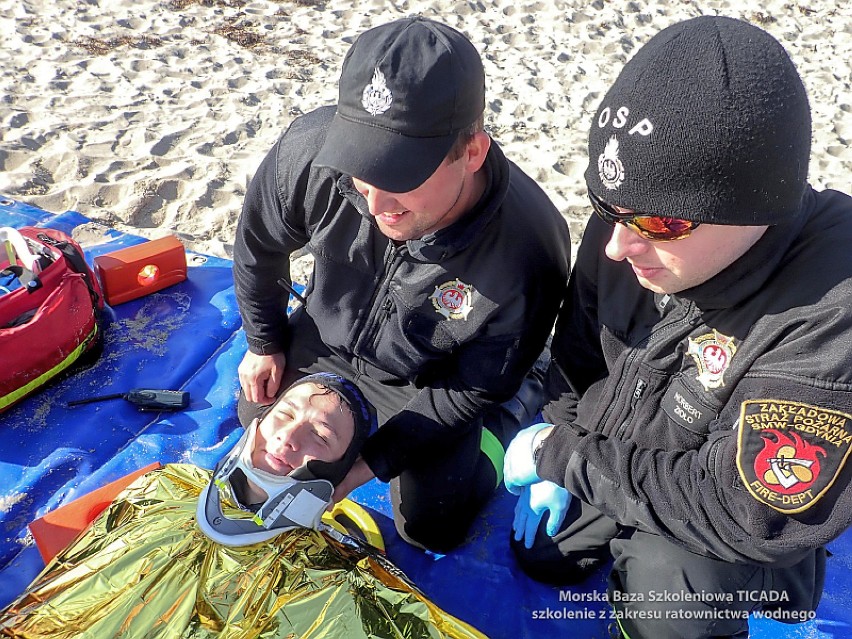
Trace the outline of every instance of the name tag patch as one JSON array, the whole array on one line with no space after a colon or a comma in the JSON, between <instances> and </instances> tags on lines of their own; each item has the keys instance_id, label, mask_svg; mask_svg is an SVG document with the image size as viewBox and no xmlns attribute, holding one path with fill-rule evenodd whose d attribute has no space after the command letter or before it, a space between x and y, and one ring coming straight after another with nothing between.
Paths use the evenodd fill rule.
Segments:
<instances>
[{"instance_id":1,"label":"name tag patch","mask_svg":"<svg viewBox=\"0 0 852 639\"><path fill-rule=\"evenodd\" d=\"M661 403L662 408L672 420L688 430L700 434L707 434L710 422L716 417L716 413L703 404L694 393L690 391L680 379L675 379L665 393Z\"/></svg>"}]
</instances>

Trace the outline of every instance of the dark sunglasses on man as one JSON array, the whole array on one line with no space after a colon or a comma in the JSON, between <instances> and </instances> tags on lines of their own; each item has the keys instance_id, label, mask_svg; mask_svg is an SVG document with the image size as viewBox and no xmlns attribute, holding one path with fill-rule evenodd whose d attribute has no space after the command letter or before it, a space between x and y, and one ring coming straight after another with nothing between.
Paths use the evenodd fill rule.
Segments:
<instances>
[{"instance_id":1,"label":"dark sunglasses on man","mask_svg":"<svg viewBox=\"0 0 852 639\"><path fill-rule=\"evenodd\" d=\"M700 224L692 221L640 212L611 205L589 191L589 197L594 211L602 220L612 226L619 223L634 231L645 239L655 242L663 242L683 239L689 236Z\"/></svg>"}]
</instances>

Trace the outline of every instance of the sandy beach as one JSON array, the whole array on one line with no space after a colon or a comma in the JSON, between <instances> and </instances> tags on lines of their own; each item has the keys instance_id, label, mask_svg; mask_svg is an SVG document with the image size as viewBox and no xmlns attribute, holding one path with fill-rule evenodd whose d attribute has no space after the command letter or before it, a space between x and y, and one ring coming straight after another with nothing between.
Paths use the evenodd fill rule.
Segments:
<instances>
[{"instance_id":1,"label":"sandy beach","mask_svg":"<svg viewBox=\"0 0 852 639\"><path fill-rule=\"evenodd\" d=\"M810 182L816 187L849 191L852 183L852 3L829 0L746 2L719 0L673 2L544 0L344 0L0 0L4 42L0 50L0 194L55 212L76 210L105 225L152 238L175 232L194 251L230 258L237 219L247 185L256 167L284 128L298 115L337 100L336 84L343 56L357 34L374 25L415 13L437 18L466 33L484 57L487 79L486 125L508 156L540 183L566 217L576 246L589 213L584 186L587 130L596 105L626 60L657 31L679 20L703 14L719 14L746 19L766 29L783 43L802 75L810 97L814 127Z\"/></svg>"}]
</instances>

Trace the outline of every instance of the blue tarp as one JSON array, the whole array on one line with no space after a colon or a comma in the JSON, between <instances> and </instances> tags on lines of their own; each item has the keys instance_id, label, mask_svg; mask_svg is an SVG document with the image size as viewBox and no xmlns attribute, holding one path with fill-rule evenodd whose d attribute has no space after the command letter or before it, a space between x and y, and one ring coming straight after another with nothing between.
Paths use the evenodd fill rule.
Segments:
<instances>
[{"instance_id":1,"label":"blue tarp","mask_svg":"<svg viewBox=\"0 0 852 639\"><path fill-rule=\"evenodd\" d=\"M242 434L235 413L238 384L235 370L246 348L233 290L230 261L216 257L190 255L188 281L108 310L104 350L96 364L39 393L0 416L0 608L17 596L44 566L26 524L58 506L152 462L191 462L210 469ZM605 569L580 586L558 588L539 584L525 577L515 564L507 545L514 499L503 490L494 497L463 547L445 556L418 551L405 544L394 531L387 486L374 480L351 495L371 511L385 539L388 556L438 605L494 638L572 636L588 638L606 638L609 610L602 598L606 591ZM831 544L826 590L816 619L795 627L764 619L750 621L752 638L852 638L852 531ZM139 386L188 390L193 398L188 410L170 414L143 413L121 400L67 408L68 401L98 394L122 392ZM0 195L0 226L41 225L68 231L90 222L77 212L54 215ZM99 243L86 247L87 259L145 240L105 229Z\"/></svg>"}]
</instances>

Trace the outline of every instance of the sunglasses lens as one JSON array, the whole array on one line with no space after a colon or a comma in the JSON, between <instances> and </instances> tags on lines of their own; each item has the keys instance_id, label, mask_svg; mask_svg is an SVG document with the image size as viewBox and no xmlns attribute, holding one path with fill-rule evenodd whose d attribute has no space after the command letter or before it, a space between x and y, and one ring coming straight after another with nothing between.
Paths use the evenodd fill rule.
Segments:
<instances>
[{"instance_id":1,"label":"sunglasses lens","mask_svg":"<svg viewBox=\"0 0 852 639\"><path fill-rule=\"evenodd\" d=\"M684 238L690 234L695 225L691 222L677 218L654 216L636 217L628 223L648 239L659 240L672 240Z\"/></svg>"},{"instance_id":2,"label":"sunglasses lens","mask_svg":"<svg viewBox=\"0 0 852 639\"><path fill-rule=\"evenodd\" d=\"M589 196L595 212L606 222L611 225L621 223L631 228L645 238L654 241L671 241L687 237L700 224L677 218L638 214L621 213L605 202L590 192Z\"/></svg>"}]
</instances>

